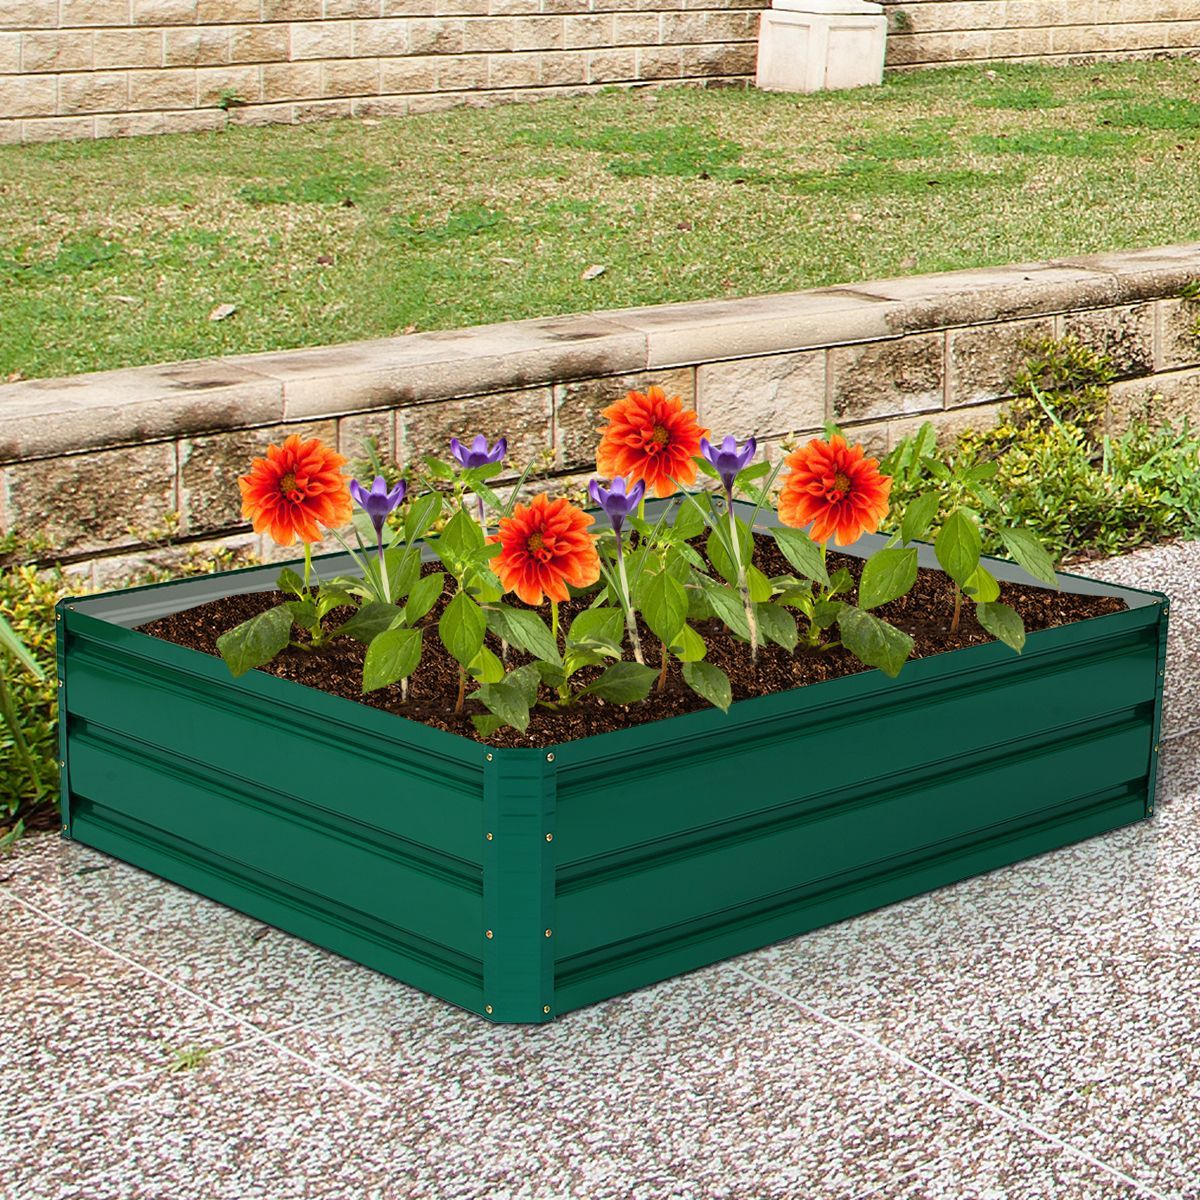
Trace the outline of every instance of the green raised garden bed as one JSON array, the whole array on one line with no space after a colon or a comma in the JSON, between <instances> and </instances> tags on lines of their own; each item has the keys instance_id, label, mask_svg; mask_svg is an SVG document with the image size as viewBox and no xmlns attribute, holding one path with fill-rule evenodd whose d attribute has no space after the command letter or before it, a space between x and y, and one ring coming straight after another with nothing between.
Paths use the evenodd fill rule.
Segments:
<instances>
[{"instance_id":1,"label":"green raised garden bed","mask_svg":"<svg viewBox=\"0 0 1200 1200\"><path fill-rule=\"evenodd\" d=\"M1064 590L1122 597L1129 610L1031 634L1022 656L995 642L911 661L894 681L876 670L734 704L729 713L705 710L537 750L494 748L256 671L235 680L222 660L139 633L133 626L226 594L273 589L278 567L238 571L63 602L59 611L64 826L68 836L499 1022L533 1022L1142 819L1153 811L1167 626L1166 597L1062 575ZM998 579L1034 582L1013 564L988 562Z\"/></svg>"}]
</instances>

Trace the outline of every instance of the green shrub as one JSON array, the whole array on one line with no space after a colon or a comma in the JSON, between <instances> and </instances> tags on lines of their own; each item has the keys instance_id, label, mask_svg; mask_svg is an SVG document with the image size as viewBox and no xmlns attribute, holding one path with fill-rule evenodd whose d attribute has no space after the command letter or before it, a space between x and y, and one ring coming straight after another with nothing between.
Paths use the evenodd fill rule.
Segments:
<instances>
[{"instance_id":1,"label":"green shrub","mask_svg":"<svg viewBox=\"0 0 1200 1200\"><path fill-rule=\"evenodd\" d=\"M1103 432L1113 374L1109 359L1072 338L1038 343L1014 381L1015 397L992 429L960 433L949 451L957 470L992 461L998 470L991 482L1011 523L1034 531L1058 558L1109 555L1169 538L1200 536L1200 436L1187 426L1154 420L1152 404L1134 418L1125 431L1112 437ZM918 493L916 484L902 472L893 484L893 499L897 512ZM993 540L984 550L1002 555L1005 551Z\"/></svg>"}]
</instances>

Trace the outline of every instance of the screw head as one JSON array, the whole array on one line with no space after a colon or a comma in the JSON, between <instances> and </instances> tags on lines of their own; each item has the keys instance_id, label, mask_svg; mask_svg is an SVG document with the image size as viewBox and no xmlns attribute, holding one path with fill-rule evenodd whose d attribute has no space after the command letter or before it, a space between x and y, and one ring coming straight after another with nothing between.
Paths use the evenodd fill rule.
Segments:
<instances>
[{"instance_id":1,"label":"screw head","mask_svg":"<svg viewBox=\"0 0 1200 1200\"><path fill-rule=\"evenodd\" d=\"M493 1013L493 1006L489 1004L485 1006L485 1013L489 1014L489 1015Z\"/></svg>"},{"instance_id":2,"label":"screw head","mask_svg":"<svg viewBox=\"0 0 1200 1200\"><path fill-rule=\"evenodd\" d=\"M493 939L494 935L493 930L489 929L485 931L485 937L490 940Z\"/></svg>"},{"instance_id":3,"label":"screw head","mask_svg":"<svg viewBox=\"0 0 1200 1200\"><path fill-rule=\"evenodd\" d=\"M493 754L490 752L488 752L485 757L486 757L486 761L493 761Z\"/></svg>"},{"instance_id":4,"label":"screw head","mask_svg":"<svg viewBox=\"0 0 1200 1200\"><path fill-rule=\"evenodd\" d=\"M61 828L61 832L65 834L66 833L68 832L68 826L64 824Z\"/></svg>"},{"instance_id":5,"label":"screw head","mask_svg":"<svg viewBox=\"0 0 1200 1200\"><path fill-rule=\"evenodd\" d=\"M552 842L554 839L554 835L551 833L547 833L545 836L545 840L548 842Z\"/></svg>"},{"instance_id":6,"label":"screw head","mask_svg":"<svg viewBox=\"0 0 1200 1200\"><path fill-rule=\"evenodd\" d=\"M549 762L555 762L555 756L553 752L547 753L546 760Z\"/></svg>"},{"instance_id":7,"label":"screw head","mask_svg":"<svg viewBox=\"0 0 1200 1200\"><path fill-rule=\"evenodd\" d=\"M549 939L552 935L552 930L548 928L544 931L544 936Z\"/></svg>"},{"instance_id":8,"label":"screw head","mask_svg":"<svg viewBox=\"0 0 1200 1200\"><path fill-rule=\"evenodd\" d=\"M485 835L486 840L490 841L494 840L494 836L492 832L487 832Z\"/></svg>"},{"instance_id":9,"label":"screw head","mask_svg":"<svg viewBox=\"0 0 1200 1200\"><path fill-rule=\"evenodd\" d=\"M544 1005L543 1010L544 1014L549 1014L551 1010L549 1005Z\"/></svg>"},{"instance_id":10,"label":"screw head","mask_svg":"<svg viewBox=\"0 0 1200 1200\"><path fill-rule=\"evenodd\" d=\"M57 684L58 688L62 689L63 685L63 681L60 679Z\"/></svg>"}]
</instances>

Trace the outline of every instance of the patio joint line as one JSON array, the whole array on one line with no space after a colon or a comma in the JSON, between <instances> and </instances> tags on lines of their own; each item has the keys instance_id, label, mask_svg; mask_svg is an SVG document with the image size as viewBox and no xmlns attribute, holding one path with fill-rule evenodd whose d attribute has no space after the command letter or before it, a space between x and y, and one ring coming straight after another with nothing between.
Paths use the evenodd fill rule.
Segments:
<instances>
[{"instance_id":1,"label":"patio joint line","mask_svg":"<svg viewBox=\"0 0 1200 1200\"><path fill-rule=\"evenodd\" d=\"M73 1092L70 1096L26 1109L20 1109L0 1115L0 1128L15 1121L46 1117L61 1109L74 1106L79 1102L101 1096L133 1085L142 1084L172 1073L166 1066L125 1076L102 1086L79 1092ZM272 1032L272 1037L311 1029L327 1020L333 1020L361 1010L352 1007L314 1020L292 1023ZM268 1035L261 1033L253 1037L227 1043L211 1050L207 1057L211 1059L254 1046L265 1041Z\"/></svg>"},{"instance_id":2,"label":"patio joint line","mask_svg":"<svg viewBox=\"0 0 1200 1200\"><path fill-rule=\"evenodd\" d=\"M265 1042L289 1057L302 1062L364 1098L380 1104L387 1102L385 1097L275 1040L274 1034L261 1028L232 1010L205 998L197 992L141 963L130 956L69 925L37 905L16 895L7 888L0 887L0 895L17 903L75 937L77 937L116 959L231 1020L237 1025L254 1031L258 1036L247 1040Z\"/></svg>"},{"instance_id":3,"label":"patio joint line","mask_svg":"<svg viewBox=\"0 0 1200 1200\"><path fill-rule=\"evenodd\" d=\"M1007 1122L1052 1143L1073 1156L1099 1169L1154 1200L1179 1200L1174 1196L1169 1196L1130 1176L1017 1113L1010 1112L984 1097L941 1075L878 1039L753 975L742 967L734 967L736 971L748 980L779 998L914 1070Z\"/></svg>"}]
</instances>

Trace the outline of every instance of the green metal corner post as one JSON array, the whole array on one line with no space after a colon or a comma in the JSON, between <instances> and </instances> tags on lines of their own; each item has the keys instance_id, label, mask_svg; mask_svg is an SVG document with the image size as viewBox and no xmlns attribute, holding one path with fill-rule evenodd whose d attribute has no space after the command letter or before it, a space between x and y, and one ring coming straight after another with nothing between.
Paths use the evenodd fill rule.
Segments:
<instances>
[{"instance_id":1,"label":"green metal corner post","mask_svg":"<svg viewBox=\"0 0 1200 1200\"><path fill-rule=\"evenodd\" d=\"M1146 816L1153 816L1156 810L1156 793L1158 769L1161 756L1162 722L1168 645L1170 600L1163 594L1158 625L1157 693L1152 731L1152 745L1147 781Z\"/></svg>"},{"instance_id":2,"label":"green metal corner post","mask_svg":"<svg viewBox=\"0 0 1200 1200\"><path fill-rule=\"evenodd\" d=\"M554 936L556 768L554 751L497 749L484 752L483 908L485 927L482 931L484 1014L499 1023L547 1022L554 1017Z\"/></svg>"},{"instance_id":3,"label":"green metal corner post","mask_svg":"<svg viewBox=\"0 0 1200 1200\"><path fill-rule=\"evenodd\" d=\"M58 739L60 794L60 810L63 836L69 837L71 817L68 766L66 663L67 623L68 605L66 600L61 600L56 606L55 637L56 635Z\"/></svg>"}]
</instances>

